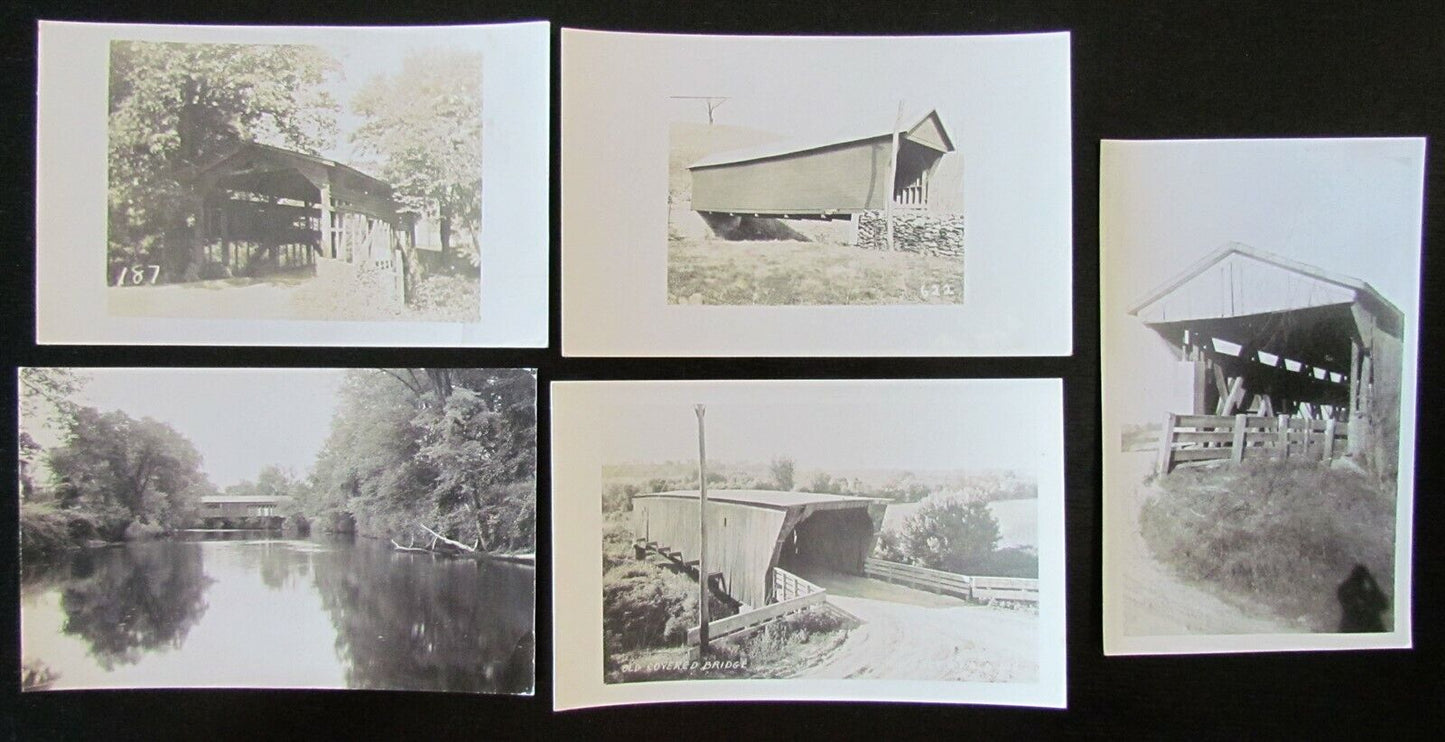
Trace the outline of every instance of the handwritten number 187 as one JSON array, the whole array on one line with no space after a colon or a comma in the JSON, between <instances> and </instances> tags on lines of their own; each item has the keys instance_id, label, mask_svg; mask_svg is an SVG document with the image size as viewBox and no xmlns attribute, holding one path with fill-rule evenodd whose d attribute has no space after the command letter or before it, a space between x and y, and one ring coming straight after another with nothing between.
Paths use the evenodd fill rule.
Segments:
<instances>
[{"instance_id":1,"label":"handwritten number 187","mask_svg":"<svg viewBox=\"0 0 1445 742\"><path fill-rule=\"evenodd\" d=\"M160 265L138 265L127 268L123 266L118 272L114 284L118 287L129 285L156 284L160 271Z\"/></svg>"}]
</instances>

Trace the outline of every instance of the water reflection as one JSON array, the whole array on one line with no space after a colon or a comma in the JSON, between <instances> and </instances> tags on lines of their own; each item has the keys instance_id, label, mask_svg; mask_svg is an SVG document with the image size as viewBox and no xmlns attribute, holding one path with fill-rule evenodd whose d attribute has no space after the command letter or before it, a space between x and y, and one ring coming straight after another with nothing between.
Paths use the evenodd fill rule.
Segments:
<instances>
[{"instance_id":1,"label":"water reflection","mask_svg":"<svg viewBox=\"0 0 1445 742\"><path fill-rule=\"evenodd\" d=\"M532 690L534 658L532 627L535 572L531 567L485 561L458 560L397 552L375 542L285 540L264 534L206 534L193 536L199 540L135 544L74 553L49 564L27 564L22 583L22 647L24 662L49 669L54 688L229 686L272 687L337 687L518 693Z\"/></svg>"},{"instance_id":2,"label":"water reflection","mask_svg":"<svg viewBox=\"0 0 1445 742\"><path fill-rule=\"evenodd\" d=\"M82 551L71 555L70 572L72 579L66 581L61 600L65 616L62 632L86 639L97 662L106 669L137 662L144 652L163 647L179 647L206 610L205 593L210 583L203 570L199 544L175 544L176 548L163 550L137 545L99 552Z\"/></svg>"}]
</instances>

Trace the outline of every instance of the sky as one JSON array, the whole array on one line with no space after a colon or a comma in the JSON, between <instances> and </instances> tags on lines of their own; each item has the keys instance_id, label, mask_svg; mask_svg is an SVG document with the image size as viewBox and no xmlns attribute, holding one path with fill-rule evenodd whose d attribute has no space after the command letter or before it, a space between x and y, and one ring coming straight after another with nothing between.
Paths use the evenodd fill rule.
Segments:
<instances>
[{"instance_id":1,"label":"sky","mask_svg":"<svg viewBox=\"0 0 1445 742\"><path fill-rule=\"evenodd\" d=\"M89 379L77 401L105 411L119 409L134 417L150 417L169 424L193 443L204 458L203 469L215 485L222 488L246 480L253 481L262 469L273 464L292 469L299 476L309 471L328 433L344 370L333 369L96 369L82 371Z\"/></svg>"},{"instance_id":2,"label":"sky","mask_svg":"<svg viewBox=\"0 0 1445 742\"><path fill-rule=\"evenodd\" d=\"M931 471L1001 469L1033 473L1045 458L1051 426L1042 422L1061 414L1048 380L982 380L929 383L893 382L812 383L800 382L657 384L631 386L635 395L608 413L604 459L612 463L697 460L697 418L692 404L705 404L707 458L729 462L766 462L783 455L792 458L798 468L831 470L892 469Z\"/></svg>"},{"instance_id":3,"label":"sky","mask_svg":"<svg viewBox=\"0 0 1445 742\"><path fill-rule=\"evenodd\" d=\"M1161 397L1180 387L1162 375L1163 342L1126 311L1150 292L1226 242L1237 242L1370 284L1405 314L1407 341L1405 368L1413 374L1414 356L1410 343L1417 327L1421 233L1423 146L1419 141L1298 139L1104 143L1101 160L1101 270L1103 285L1105 393L1109 424L1155 422L1162 416ZM1119 431L1105 430L1106 441Z\"/></svg>"}]
</instances>

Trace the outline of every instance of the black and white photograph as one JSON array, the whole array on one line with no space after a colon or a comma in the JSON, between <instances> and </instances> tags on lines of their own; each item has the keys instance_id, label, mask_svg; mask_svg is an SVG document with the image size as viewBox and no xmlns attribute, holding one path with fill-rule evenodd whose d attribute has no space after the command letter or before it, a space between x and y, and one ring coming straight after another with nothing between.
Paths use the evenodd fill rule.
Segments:
<instances>
[{"instance_id":1,"label":"black and white photograph","mask_svg":"<svg viewBox=\"0 0 1445 742\"><path fill-rule=\"evenodd\" d=\"M1416 368L1424 140L1416 139L1103 142L1101 173L1104 436L1104 641L1108 654L1136 654L1409 647Z\"/></svg>"},{"instance_id":2,"label":"black and white photograph","mask_svg":"<svg viewBox=\"0 0 1445 742\"><path fill-rule=\"evenodd\" d=\"M546 104L526 113L504 94L508 77L545 84L546 26L482 28L327 32L323 29L252 30L45 24L43 43L53 67L42 72L42 92L58 97L70 92L60 80L46 87L46 72L80 81L87 48L66 43L77 35L104 56L103 123L91 145L104 159L86 165L104 172L104 203L89 204L46 183L83 177L84 172L57 171L75 160L68 129L44 132L50 121L79 117L85 110L42 110L41 165L40 305L42 340L52 320L60 319L57 341L97 331L89 322L70 328L82 307L68 301L50 313L46 296L80 297L115 327L219 327L215 340L265 340L267 322L292 333L348 322L411 338L405 327L429 327L450 334L494 319L489 292L514 293L501 286L518 251L533 248L543 277L537 310L545 322L546 136L517 139L516 121L546 121ZM499 156L502 167L486 167L500 150L520 147L536 156L533 173L509 178L505 163L516 151ZM102 232L78 243L65 240L80 208L103 218ZM515 64L507 47L539 36L540 68ZM528 229L541 239L531 245L516 242ZM520 196L536 202L530 210L515 211Z\"/></svg>"},{"instance_id":3,"label":"black and white photograph","mask_svg":"<svg viewBox=\"0 0 1445 742\"><path fill-rule=\"evenodd\" d=\"M907 37L747 37L616 33L562 30L562 210L563 354L579 356L796 356L1067 355L1072 344L1069 34Z\"/></svg>"},{"instance_id":4,"label":"black and white photograph","mask_svg":"<svg viewBox=\"0 0 1445 742\"><path fill-rule=\"evenodd\" d=\"M675 117L669 131L668 303L795 305L954 303L963 302L964 236L961 159L938 110L905 111L906 101L899 99L896 114L887 110L878 91L848 89L866 115L807 122L774 100L680 95L671 97Z\"/></svg>"},{"instance_id":5,"label":"black and white photograph","mask_svg":"<svg viewBox=\"0 0 1445 742\"><path fill-rule=\"evenodd\" d=\"M554 533L556 581L557 707L706 699L787 698L902 700L1051 706L1063 704L1061 402L1057 380L988 381L868 382L561 383L554 385ZM584 438L597 442L578 451L572 445Z\"/></svg>"},{"instance_id":6,"label":"black and white photograph","mask_svg":"<svg viewBox=\"0 0 1445 742\"><path fill-rule=\"evenodd\" d=\"M19 369L20 678L23 691L158 688L273 688L397 690L531 695L535 684L536 372L530 369L390 368L361 369L51 368Z\"/></svg>"}]
</instances>

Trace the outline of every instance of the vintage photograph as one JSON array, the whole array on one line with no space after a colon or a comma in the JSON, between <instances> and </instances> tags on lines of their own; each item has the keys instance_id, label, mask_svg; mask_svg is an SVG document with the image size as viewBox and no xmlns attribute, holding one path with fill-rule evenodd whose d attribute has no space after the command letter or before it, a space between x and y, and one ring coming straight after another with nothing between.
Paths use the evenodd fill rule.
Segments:
<instances>
[{"instance_id":1,"label":"vintage photograph","mask_svg":"<svg viewBox=\"0 0 1445 742\"><path fill-rule=\"evenodd\" d=\"M334 688L517 694L533 693L536 514L536 373L529 369L229 369L23 368L19 370L20 674L23 691L117 688Z\"/></svg>"},{"instance_id":2,"label":"vintage photograph","mask_svg":"<svg viewBox=\"0 0 1445 742\"><path fill-rule=\"evenodd\" d=\"M117 40L110 47L107 277L111 313L183 317L476 321L479 309L483 55L476 49L439 47L416 49L337 45L180 43Z\"/></svg>"},{"instance_id":3,"label":"vintage photograph","mask_svg":"<svg viewBox=\"0 0 1445 742\"><path fill-rule=\"evenodd\" d=\"M674 304L882 304L955 303L963 301L964 236L961 159L937 109L906 113L900 99L896 116L881 106L877 95L850 89L866 110L851 120L810 122L818 132L772 130L800 123L775 101L719 96L669 96L671 111L668 196L668 301Z\"/></svg>"},{"instance_id":4,"label":"vintage photograph","mask_svg":"<svg viewBox=\"0 0 1445 742\"><path fill-rule=\"evenodd\" d=\"M526 109L511 88L546 77L546 24L440 29L293 29L42 24L38 288L41 340L99 336L182 342L262 342L329 335L338 321L352 323L346 335L370 326L402 344L425 344L425 328L448 335L501 318L492 309L517 298L517 286L502 286L509 275L536 293L534 311L546 321L546 134L517 135L521 125L546 121L545 90L535 111ZM530 41L542 64L510 53ZM76 151L57 137L64 124L67 137L85 140ZM99 105L62 108L57 100L93 101ZM81 322L84 310L97 313L97 323ZM519 262L520 250L537 254ZM530 310L512 307L519 319Z\"/></svg>"},{"instance_id":5,"label":"vintage photograph","mask_svg":"<svg viewBox=\"0 0 1445 742\"><path fill-rule=\"evenodd\" d=\"M558 607L558 632L589 631L599 638L598 656L581 658L558 647L559 705L661 700L751 698L756 680L787 681L766 691L772 699L816 696L902 700L925 689L926 700L1047 705L1062 688L1062 633L1054 633L1062 611L1060 445L1057 381L1021 382L843 382L564 384L553 389L558 424L601 422L598 470L584 478L585 457L562 453L556 470L559 544L597 518L592 547L557 554L558 596L592 590L602 620L589 626L580 603ZM588 552L601 556L586 573L568 569ZM557 452L573 430L557 427Z\"/></svg>"},{"instance_id":6,"label":"vintage photograph","mask_svg":"<svg viewBox=\"0 0 1445 742\"><path fill-rule=\"evenodd\" d=\"M1068 33L909 37L761 37L617 33L564 29L562 35L562 211L563 353L578 356L865 356L1068 355L1072 342L1070 39Z\"/></svg>"},{"instance_id":7,"label":"vintage photograph","mask_svg":"<svg viewBox=\"0 0 1445 742\"><path fill-rule=\"evenodd\" d=\"M1423 139L1104 142L1101 180L1105 509L1105 650L1111 654L1410 647L1410 545L1423 163Z\"/></svg>"}]
</instances>

